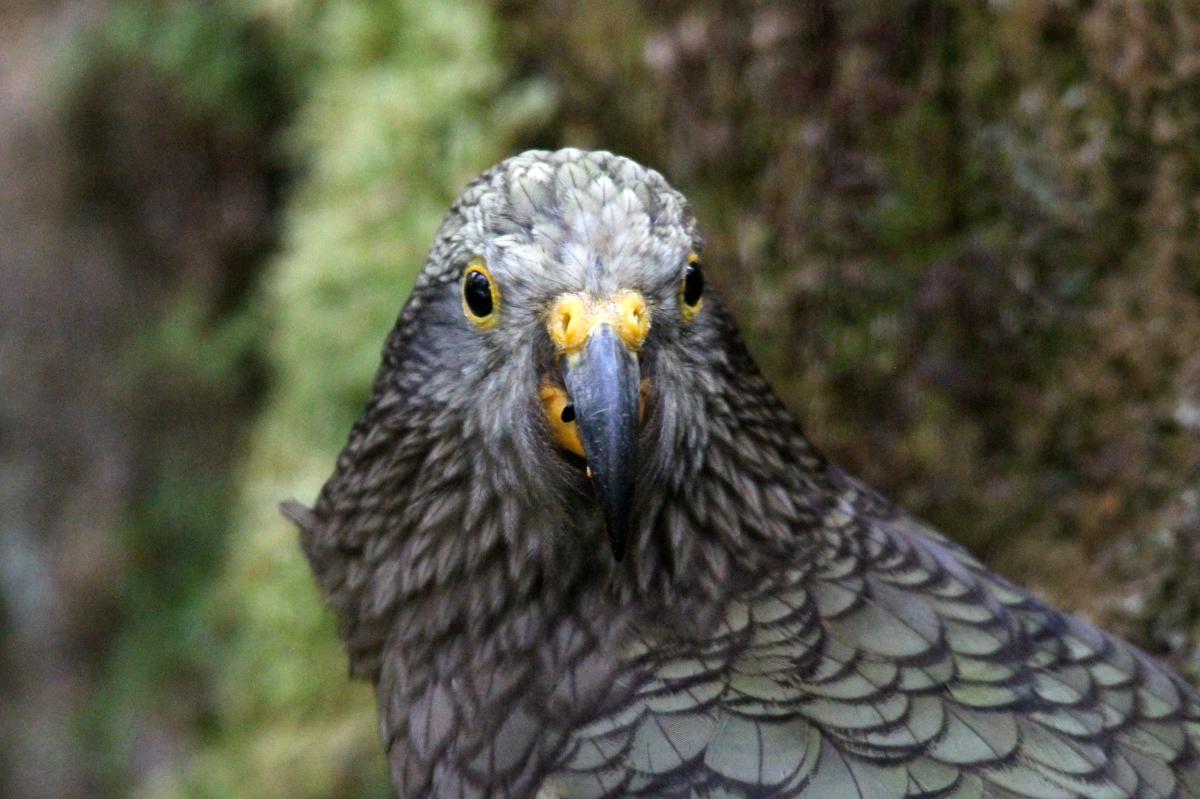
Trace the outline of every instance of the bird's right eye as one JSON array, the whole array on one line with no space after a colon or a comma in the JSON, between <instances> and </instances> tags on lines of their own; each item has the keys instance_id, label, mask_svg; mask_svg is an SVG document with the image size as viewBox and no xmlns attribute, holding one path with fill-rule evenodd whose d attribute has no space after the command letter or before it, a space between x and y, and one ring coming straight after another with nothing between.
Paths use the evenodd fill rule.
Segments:
<instances>
[{"instance_id":1,"label":"bird's right eye","mask_svg":"<svg viewBox=\"0 0 1200 799\"><path fill-rule=\"evenodd\" d=\"M691 253L688 258L680 288L681 309L685 320L690 321L699 313L702 303L702 297L704 289L704 280L702 268L698 255Z\"/></svg>"},{"instance_id":2,"label":"bird's right eye","mask_svg":"<svg viewBox=\"0 0 1200 799\"><path fill-rule=\"evenodd\" d=\"M499 305L499 292L482 258L474 258L469 264L464 274L462 285L462 301L464 313L470 321L481 327L489 327L495 323L495 313Z\"/></svg>"}]
</instances>

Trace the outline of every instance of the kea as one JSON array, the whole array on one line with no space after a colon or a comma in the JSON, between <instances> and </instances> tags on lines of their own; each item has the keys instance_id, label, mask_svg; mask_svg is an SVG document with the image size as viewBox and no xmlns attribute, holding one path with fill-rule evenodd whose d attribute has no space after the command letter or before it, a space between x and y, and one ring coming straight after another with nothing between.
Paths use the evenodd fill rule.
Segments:
<instances>
[{"instance_id":1,"label":"kea","mask_svg":"<svg viewBox=\"0 0 1200 799\"><path fill-rule=\"evenodd\" d=\"M286 503L321 591L335 612L353 675L373 682L392 783L401 797L793 797L835 799L1037 799L1200 798L1200 696L1174 672L1134 647L1029 595L829 461L808 439L760 373L726 310L706 286L701 237L688 202L657 172L615 154L567 149L513 156L476 179L450 209L410 296L386 342L372 393L313 508Z\"/></svg>"}]
</instances>

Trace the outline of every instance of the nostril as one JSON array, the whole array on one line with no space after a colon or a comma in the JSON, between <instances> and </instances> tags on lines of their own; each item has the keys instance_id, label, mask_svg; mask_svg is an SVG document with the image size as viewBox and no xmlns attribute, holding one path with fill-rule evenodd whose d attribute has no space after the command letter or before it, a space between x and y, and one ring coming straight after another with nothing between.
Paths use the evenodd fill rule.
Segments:
<instances>
[{"instance_id":1,"label":"nostril","mask_svg":"<svg viewBox=\"0 0 1200 799\"><path fill-rule=\"evenodd\" d=\"M621 293L616 302L619 323L621 328L621 335L628 346L635 350L640 348L647 335L651 322L651 312L644 299L640 294L634 291L626 291Z\"/></svg>"}]
</instances>

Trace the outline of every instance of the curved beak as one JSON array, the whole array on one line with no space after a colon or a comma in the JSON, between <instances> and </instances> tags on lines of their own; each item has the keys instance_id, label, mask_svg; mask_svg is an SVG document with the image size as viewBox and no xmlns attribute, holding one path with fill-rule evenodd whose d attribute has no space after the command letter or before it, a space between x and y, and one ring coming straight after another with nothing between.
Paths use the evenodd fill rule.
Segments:
<instances>
[{"instance_id":1,"label":"curved beak","mask_svg":"<svg viewBox=\"0 0 1200 799\"><path fill-rule=\"evenodd\" d=\"M615 560L620 561L623 557L628 537L637 463L637 446L639 427L640 373L637 357L626 346L611 324L601 323L594 328L581 350L565 359L564 382L573 404L591 480L603 509L609 540Z\"/></svg>"}]
</instances>

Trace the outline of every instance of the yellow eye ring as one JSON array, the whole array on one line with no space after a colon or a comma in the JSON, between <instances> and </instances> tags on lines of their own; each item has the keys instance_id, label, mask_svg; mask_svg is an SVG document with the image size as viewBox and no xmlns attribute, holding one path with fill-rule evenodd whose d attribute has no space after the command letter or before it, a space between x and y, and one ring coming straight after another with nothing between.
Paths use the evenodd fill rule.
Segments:
<instances>
[{"instance_id":1,"label":"yellow eye ring","mask_svg":"<svg viewBox=\"0 0 1200 799\"><path fill-rule=\"evenodd\" d=\"M501 299L499 289L481 256L471 259L464 273L462 283L462 306L464 314L471 322L482 329L490 329L496 325Z\"/></svg>"},{"instance_id":2,"label":"yellow eye ring","mask_svg":"<svg viewBox=\"0 0 1200 799\"><path fill-rule=\"evenodd\" d=\"M688 257L684 275L680 282L679 295L679 304L684 321L690 322L695 318L702 308L703 303L702 296L704 288L704 278L699 256L693 252Z\"/></svg>"}]
</instances>

